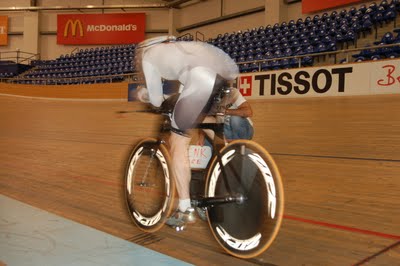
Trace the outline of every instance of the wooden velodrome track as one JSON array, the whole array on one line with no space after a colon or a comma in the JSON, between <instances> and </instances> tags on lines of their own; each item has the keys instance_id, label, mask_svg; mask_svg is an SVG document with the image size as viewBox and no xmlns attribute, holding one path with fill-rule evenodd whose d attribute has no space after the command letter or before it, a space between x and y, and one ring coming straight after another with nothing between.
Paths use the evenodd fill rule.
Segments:
<instances>
[{"instance_id":1,"label":"wooden velodrome track","mask_svg":"<svg viewBox=\"0 0 400 266\"><path fill-rule=\"evenodd\" d=\"M250 260L241 260L227 255L217 244L204 222L199 221L180 234L165 226L160 232L150 234L141 232L132 224L127 214L122 196L123 171L129 151L139 139L153 134L157 118L150 114L115 115L117 110L140 109L140 104L123 101L103 101L61 100L10 96L4 94L13 94L70 98L75 92L81 98L88 98L94 94L103 98L126 98L126 84L121 88L109 88L113 84L89 85L78 89L73 86L43 88L0 84L0 193L10 197L185 261L199 265L400 265L400 95L340 97L252 101L256 134L254 139L268 149L275 159L282 173L285 189L285 215L279 235L268 251L258 257ZM102 92L107 91L117 91L112 96Z\"/></svg>"}]
</instances>

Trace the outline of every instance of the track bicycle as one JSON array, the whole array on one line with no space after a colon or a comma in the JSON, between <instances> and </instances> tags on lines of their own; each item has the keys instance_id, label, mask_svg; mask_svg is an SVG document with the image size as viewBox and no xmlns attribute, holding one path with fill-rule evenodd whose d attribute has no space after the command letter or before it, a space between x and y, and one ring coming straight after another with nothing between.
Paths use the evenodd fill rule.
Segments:
<instances>
[{"instance_id":1,"label":"track bicycle","mask_svg":"<svg viewBox=\"0 0 400 266\"><path fill-rule=\"evenodd\" d=\"M196 128L200 130L211 129L216 133L213 142L213 154L205 170L203 181L204 191L198 195L191 195L192 206L196 208L200 218L207 220L213 235L222 248L231 255L241 258L251 258L259 255L269 248L276 237L281 224L284 206L284 195L281 177L278 169L272 157L262 146L251 140L235 140L229 143L224 138L223 122L217 123L200 123ZM140 110L162 115L163 119L160 128L160 135L156 138L146 138L140 141L131 152L126 168L124 185L126 203L130 216L135 224L142 230L146 232L154 232L160 229L177 205L175 201L175 185L174 174L168 149L168 134L170 130L170 119L177 96L166 99L170 103L159 109ZM217 106L230 90L222 87L213 98L213 104Z\"/></svg>"}]
</instances>

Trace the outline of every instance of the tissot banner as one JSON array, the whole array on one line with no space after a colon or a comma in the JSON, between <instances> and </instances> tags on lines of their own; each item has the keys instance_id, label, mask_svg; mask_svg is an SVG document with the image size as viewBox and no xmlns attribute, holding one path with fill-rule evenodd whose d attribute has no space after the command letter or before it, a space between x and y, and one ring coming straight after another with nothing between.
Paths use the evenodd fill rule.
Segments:
<instances>
[{"instance_id":1,"label":"tissot banner","mask_svg":"<svg viewBox=\"0 0 400 266\"><path fill-rule=\"evenodd\" d=\"M266 99L316 97L339 96L369 95L390 94L400 94L400 59L389 60L369 61L364 63L346 64L339 64L331 66L305 68L263 72L245 73L241 74L238 78L237 87L241 91L242 95L249 99Z\"/></svg>"},{"instance_id":2,"label":"tissot banner","mask_svg":"<svg viewBox=\"0 0 400 266\"><path fill-rule=\"evenodd\" d=\"M125 44L138 43L144 40L145 32L145 13L130 13L114 14L73 14L57 15L57 44L71 44L75 45L84 44Z\"/></svg>"},{"instance_id":3,"label":"tissot banner","mask_svg":"<svg viewBox=\"0 0 400 266\"><path fill-rule=\"evenodd\" d=\"M354 3L363 1L361 0L302 0L302 13L310 13L326 9L328 9L337 7Z\"/></svg>"},{"instance_id":4,"label":"tissot banner","mask_svg":"<svg viewBox=\"0 0 400 266\"><path fill-rule=\"evenodd\" d=\"M0 45L8 45L8 16L0 16Z\"/></svg>"}]
</instances>

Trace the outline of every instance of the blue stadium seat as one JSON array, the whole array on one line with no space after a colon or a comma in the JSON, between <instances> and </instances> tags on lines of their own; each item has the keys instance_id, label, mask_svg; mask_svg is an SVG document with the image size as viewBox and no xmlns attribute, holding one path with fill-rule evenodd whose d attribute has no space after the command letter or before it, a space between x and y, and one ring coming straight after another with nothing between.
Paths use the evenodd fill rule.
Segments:
<instances>
[{"instance_id":1,"label":"blue stadium seat","mask_svg":"<svg viewBox=\"0 0 400 266\"><path fill-rule=\"evenodd\" d=\"M386 0L382 0L379 4L378 6L381 7L385 8L386 10L389 6L389 2Z\"/></svg>"},{"instance_id":2,"label":"blue stadium seat","mask_svg":"<svg viewBox=\"0 0 400 266\"><path fill-rule=\"evenodd\" d=\"M245 62L246 60L247 59L243 56L240 56L238 59L239 64L241 62Z\"/></svg>"},{"instance_id":3,"label":"blue stadium seat","mask_svg":"<svg viewBox=\"0 0 400 266\"><path fill-rule=\"evenodd\" d=\"M311 56L308 56L301 58L301 62L302 66L312 66L314 61L313 57Z\"/></svg>"},{"instance_id":4,"label":"blue stadium seat","mask_svg":"<svg viewBox=\"0 0 400 266\"><path fill-rule=\"evenodd\" d=\"M274 54L274 58L279 58L284 56L284 55L280 49L279 49L275 51Z\"/></svg>"},{"instance_id":5,"label":"blue stadium seat","mask_svg":"<svg viewBox=\"0 0 400 266\"><path fill-rule=\"evenodd\" d=\"M373 22L380 25L381 26L383 26L384 18L384 14L385 10L383 6L382 8L381 6L379 7L378 8L374 14L372 18L373 18Z\"/></svg>"},{"instance_id":6,"label":"blue stadium seat","mask_svg":"<svg viewBox=\"0 0 400 266\"><path fill-rule=\"evenodd\" d=\"M283 69L287 69L291 68L290 60L288 59L281 59L279 63L281 68Z\"/></svg>"},{"instance_id":7,"label":"blue stadium seat","mask_svg":"<svg viewBox=\"0 0 400 266\"><path fill-rule=\"evenodd\" d=\"M335 20L337 16L338 16L337 11L332 11L330 15L330 18L333 20Z\"/></svg>"},{"instance_id":8,"label":"blue stadium seat","mask_svg":"<svg viewBox=\"0 0 400 266\"><path fill-rule=\"evenodd\" d=\"M263 61L261 64L261 69L262 71L266 71L271 69L270 62L271 61Z\"/></svg>"},{"instance_id":9,"label":"blue stadium seat","mask_svg":"<svg viewBox=\"0 0 400 266\"><path fill-rule=\"evenodd\" d=\"M263 58L263 54L260 52L256 54L254 58L254 60L262 60Z\"/></svg>"},{"instance_id":10,"label":"blue stadium seat","mask_svg":"<svg viewBox=\"0 0 400 266\"><path fill-rule=\"evenodd\" d=\"M348 13L352 15L353 17L355 15L357 11L356 7L351 7Z\"/></svg>"},{"instance_id":11,"label":"blue stadium seat","mask_svg":"<svg viewBox=\"0 0 400 266\"><path fill-rule=\"evenodd\" d=\"M239 70L241 73L245 73L249 71L249 65L250 64L247 63L239 65Z\"/></svg>"},{"instance_id":12,"label":"blue stadium seat","mask_svg":"<svg viewBox=\"0 0 400 266\"><path fill-rule=\"evenodd\" d=\"M300 45L299 47L296 47L293 49L294 55L303 55L304 53L303 49Z\"/></svg>"},{"instance_id":13,"label":"blue stadium seat","mask_svg":"<svg viewBox=\"0 0 400 266\"><path fill-rule=\"evenodd\" d=\"M378 41L374 42L375 45L382 44L380 43L385 44L390 44L394 42L395 38L392 32L386 32L382 37L380 41Z\"/></svg>"},{"instance_id":14,"label":"blue stadium seat","mask_svg":"<svg viewBox=\"0 0 400 266\"><path fill-rule=\"evenodd\" d=\"M315 46L314 47L314 51L318 53L327 52L328 50L328 49L326 45L327 44L325 44L321 42L322 43L320 43Z\"/></svg>"},{"instance_id":15,"label":"blue stadium seat","mask_svg":"<svg viewBox=\"0 0 400 266\"><path fill-rule=\"evenodd\" d=\"M295 24L290 25L290 23L288 27L289 29L289 30L293 35L294 31L298 30L297 29L297 25ZM293 22L294 24L294 21Z\"/></svg>"},{"instance_id":16,"label":"blue stadium seat","mask_svg":"<svg viewBox=\"0 0 400 266\"><path fill-rule=\"evenodd\" d=\"M286 57L292 56L293 54L293 53L292 49L288 47L289 48L287 48L283 51L283 55Z\"/></svg>"},{"instance_id":17,"label":"blue stadium seat","mask_svg":"<svg viewBox=\"0 0 400 266\"><path fill-rule=\"evenodd\" d=\"M254 60L254 56L250 54L250 56L249 54L246 58L246 62L249 62Z\"/></svg>"},{"instance_id":18,"label":"blue stadium seat","mask_svg":"<svg viewBox=\"0 0 400 266\"><path fill-rule=\"evenodd\" d=\"M326 12L321 15L321 20L325 22L327 22L325 21L329 18L330 20L330 15L329 17L328 12L327 14Z\"/></svg>"},{"instance_id":19,"label":"blue stadium seat","mask_svg":"<svg viewBox=\"0 0 400 266\"><path fill-rule=\"evenodd\" d=\"M274 56L271 51L267 51L264 55L264 59L270 59L274 58Z\"/></svg>"},{"instance_id":20,"label":"blue stadium seat","mask_svg":"<svg viewBox=\"0 0 400 266\"><path fill-rule=\"evenodd\" d=\"M361 27L360 30L364 35L364 37L366 33L371 33L373 26L373 22L370 16L371 15L364 15L361 20L360 25L361 23Z\"/></svg>"},{"instance_id":21,"label":"blue stadium seat","mask_svg":"<svg viewBox=\"0 0 400 266\"><path fill-rule=\"evenodd\" d=\"M310 24L312 22L313 22L312 18L309 16L307 16L304 20L303 22L306 26Z\"/></svg>"},{"instance_id":22,"label":"blue stadium seat","mask_svg":"<svg viewBox=\"0 0 400 266\"><path fill-rule=\"evenodd\" d=\"M310 43L315 46L318 45L321 41L319 37L317 36L311 38L311 35L310 38Z\"/></svg>"},{"instance_id":23,"label":"blue stadium seat","mask_svg":"<svg viewBox=\"0 0 400 266\"><path fill-rule=\"evenodd\" d=\"M259 64L254 62L250 64L248 68L248 71L251 72L258 72L260 69Z\"/></svg>"},{"instance_id":24,"label":"blue stadium seat","mask_svg":"<svg viewBox=\"0 0 400 266\"><path fill-rule=\"evenodd\" d=\"M339 13L338 15L342 18L344 18L346 16L347 12L345 9L342 9Z\"/></svg>"},{"instance_id":25,"label":"blue stadium seat","mask_svg":"<svg viewBox=\"0 0 400 266\"><path fill-rule=\"evenodd\" d=\"M399 14L400 12L400 0L392 0L391 4L394 4L396 8L396 10Z\"/></svg>"},{"instance_id":26,"label":"blue stadium seat","mask_svg":"<svg viewBox=\"0 0 400 266\"><path fill-rule=\"evenodd\" d=\"M386 9L383 15L383 20L387 23L388 23L395 20L397 16L396 6L394 4L390 4Z\"/></svg>"},{"instance_id":27,"label":"blue stadium seat","mask_svg":"<svg viewBox=\"0 0 400 266\"><path fill-rule=\"evenodd\" d=\"M270 62L270 66L272 70L279 70L281 66L280 65L280 60L277 60L275 59Z\"/></svg>"},{"instance_id":28,"label":"blue stadium seat","mask_svg":"<svg viewBox=\"0 0 400 266\"><path fill-rule=\"evenodd\" d=\"M376 54L371 56L371 60L375 61L380 60L382 59L381 55Z\"/></svg>"},{"instance_id":29,"label":"blue stadium seat","mask_svg":"<svg viewBox=\"0 0 400 266\"><path fill-rule=\"evenodd\" d=\"M355 44L356 39L356 35L354 31L350 29L349 29L345 35L344 37L344 41L348 44L350 43Z\"/></svg>"}]
</instances>

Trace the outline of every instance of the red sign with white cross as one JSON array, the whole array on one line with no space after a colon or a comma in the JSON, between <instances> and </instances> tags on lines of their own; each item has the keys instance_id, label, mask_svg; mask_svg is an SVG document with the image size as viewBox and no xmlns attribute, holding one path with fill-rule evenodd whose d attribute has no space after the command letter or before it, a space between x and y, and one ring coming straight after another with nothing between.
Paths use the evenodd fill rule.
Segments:
<instances>
[{"instance_id":1,"label":"red sign with white cross","mask_svg":"<svg viewBox=\"0 0 400 266\"><path fill-rule=\"evenodd\" d=\"M252 94L252 76L241 76L239 82L239 90L243 96L251 96Z\"/></svg>"}]
</instances>

